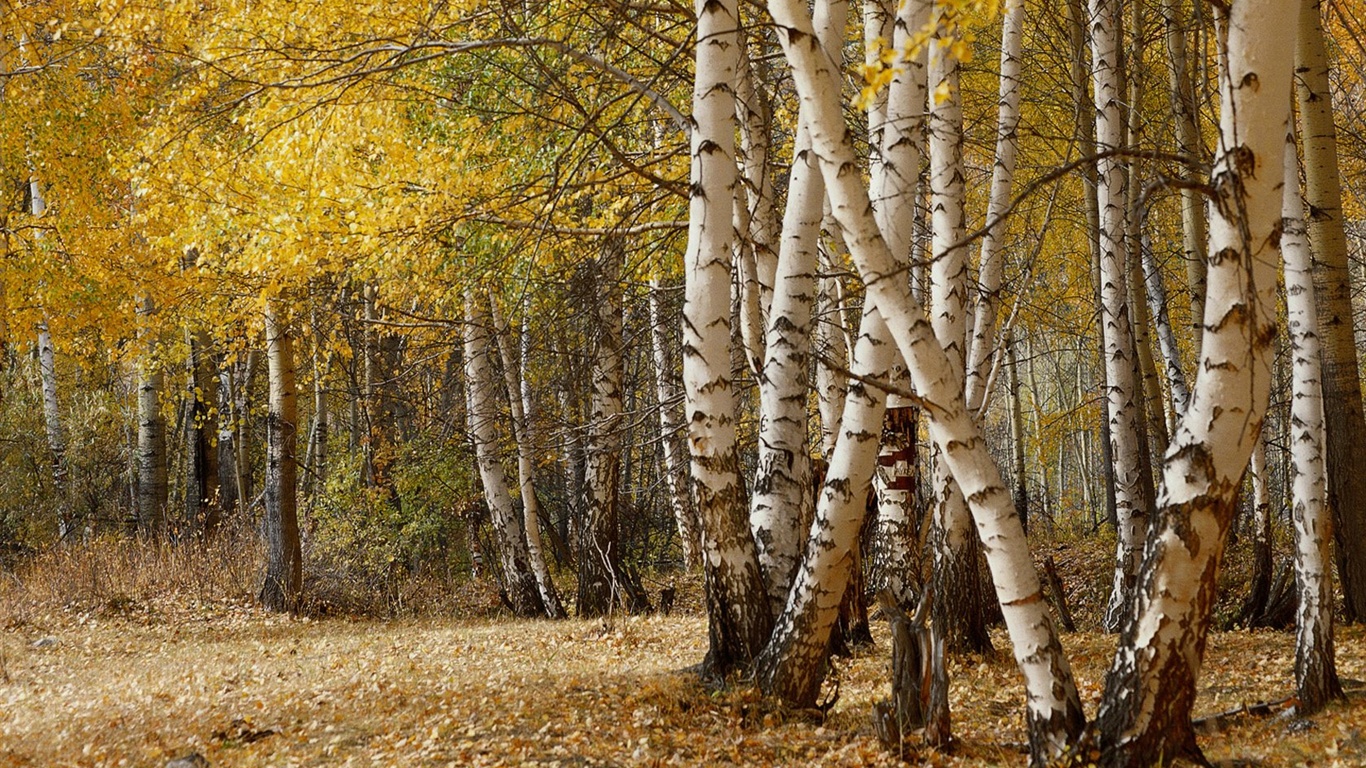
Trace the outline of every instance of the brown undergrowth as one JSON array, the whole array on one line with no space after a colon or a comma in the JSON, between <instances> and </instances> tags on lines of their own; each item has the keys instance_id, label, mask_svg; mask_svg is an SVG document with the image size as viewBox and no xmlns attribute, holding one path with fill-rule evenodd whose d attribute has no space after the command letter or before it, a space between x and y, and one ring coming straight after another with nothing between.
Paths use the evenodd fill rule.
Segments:
<instances>
[{"instance_id":1,"label":"brown undergrowth","mask_svg":"<svg viewBox=\"0 0 1366 768\"><path fill-rule=\"evenodd\" d=\"M836 664L842 697L823 723L765 700L743 685L711 692L682 670L702 659L707 638L694 578L685 582L683 613L593 621L513 621L503 618L292 618L261 613L249 600L256 573L184 573L162 555L129 553L104 562L107 571L81 571L77 554L4 577L0 608L0 766L163 766L172 758L199 752L213 766L340 765L898 765L880 746L869 725L872 702L885 696L889 652L882 625L875 626L878 647ZM1366 700L1358 696L1312 718L1230 716L1201 738L1209 756L1228 765L1366 766ZM938 766L1023 765L1022 685L1008 653L957 659L951 661L954 751L906 755L910 764ZM1292 636L1275 632L1216 633L1211 640L1197 714L1229 711L1244 703L1282 699L1291 691ZM1064 637L1086 704L1094 711L1114 638L1086 631ZM1338 631L1339 671L1348 680L1366 680L1366 628L1355 625ZM134 567L140 580L118 585L112 578L119 563ZM166 567L161 576L141 572L158 561ZM43 573L54 578L46 583L28 583Z\"/></svg>"}]
</instances>

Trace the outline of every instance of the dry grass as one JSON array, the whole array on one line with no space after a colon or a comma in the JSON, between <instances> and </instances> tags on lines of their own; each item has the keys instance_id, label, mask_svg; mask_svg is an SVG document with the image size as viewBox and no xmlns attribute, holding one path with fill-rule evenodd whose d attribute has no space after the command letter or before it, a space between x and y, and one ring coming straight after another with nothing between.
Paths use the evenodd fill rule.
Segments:
<instances>
[{"instance_id":1,"label":"dry grass","mask_svg":"<svg viewBox=\"0 0 1366 768\"><path fill-rule=\"evenodd\" d=\"M702 659L706 624L697 611L696 582L686 584L687 614L599 621L533 622L507 620L292 618L264 614L250 605L254 559L234 550L242 561L214 573L195 573L195 555L113 550L87 561L76 552L51 554L28 570L22 588L9 576L0 596L0 766L162 766L170 758L198 751L214 766L353 765L893 765L874 738L868 721L871 704L885 695L887 651L880 631L878 648L838 665L841 699L824 724L777 707L744 688L709 693L682 669ZM1023 740L1021 684L1011 659L1004 655L953 661L954 753L913 755L917 765L1021 765L1024 759L1014 746ZM1234 718L1225 731L1202 737L1211 758L1251 760L1265 766L1366 766L1366 702L1358 697L1304 723L1284 719ZM1212 637L1199 713L1224 711L1244 702L1280 699L1290 692L1291 635L1239 632ZM1094 707L1114 639L1081 632L1064 638L1089 707ZM1339 670L1347 679L1366 680L1366 627L1339 632Z\"/></svg>"}]
</instances>

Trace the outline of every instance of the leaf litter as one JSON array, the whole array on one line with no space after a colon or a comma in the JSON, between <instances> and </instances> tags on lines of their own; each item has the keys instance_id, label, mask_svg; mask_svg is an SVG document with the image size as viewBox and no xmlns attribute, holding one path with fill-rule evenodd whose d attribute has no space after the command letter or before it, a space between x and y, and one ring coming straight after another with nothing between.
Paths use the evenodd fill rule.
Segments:
<instances>
[{"instance_id":1,"label":"leaf litter","mask_svg":"<svg viewBox=\"0 0 1366 768\"><path fill-rule=\"evenodd\" d=\"M0 766L156 766L197 753L211 766L346 765L499 766L596 766L745 765L886 766L904 764L880 746L869 722L873 702L887 695L888 642L877 626L877 647L834 662L842 698L821 723L809 713L789 711L740 684L725 691L708 690L687 670L705 655L706 619L697 614L619 618L612 621L410 620L306 619L267 614L240 600L176 605L167 601L151 609L107 611L59 610L0 631ZM1366 766L1366 640L1366 626L1337 630L1338 670L1353 696L1310 718L1226 714L1200 740L1216 765ZM1023 689L1008 653L952 659L951 705L956 746L949 754L929 750L904 756L907 764L933 766L1023 765ZM1225 713L1259 702L1278 702L1292 693L1293 636L1285 632L1243 631L1211 635L1196 716ZM1064 637L1087 707L1094 714L1114 637L1078 632ZM1005 636L996 635L997 649L1009 648Z\"/></svg>"}]
</instances>

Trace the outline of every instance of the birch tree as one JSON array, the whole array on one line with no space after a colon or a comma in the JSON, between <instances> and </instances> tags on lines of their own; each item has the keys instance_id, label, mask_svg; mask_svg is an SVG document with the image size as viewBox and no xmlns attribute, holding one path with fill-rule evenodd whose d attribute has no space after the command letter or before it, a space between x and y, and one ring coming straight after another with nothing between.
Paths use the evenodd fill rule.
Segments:
<instances>
[{"instance_id":1,"label":"birch tree","mask_svg":"<svg viewBox=\"0 0 1366 768\"><path fill-rule=\"evenodd\" d=\"M1275 333L1276 251L1280 234L1283 128L1289 102L1293 47L1283 32L1296 16L1292 0L1247 0L1231 5L1226 58L1221 73L1220 139L1213 180L1216 195L1210 225L1210 258L1202 351L1190 409L1175 434L1163 464L1163 483L1135 594L1135 610L1127 614L1093 729L1104 766L1147 766L1183 755L1198 755L1190 715L1213 604L1218 567L1234 512L1238 488L1266 412L1271 382L1272 343Z\"/></svg>"},{"instance_id":2,"label":"birch tree","mask_svg":"<svg viewBox=\"0 0 1366 768\"><path fill-rule=\"evenodd\" d=\"M476 460L498 547L504 587L509 604L517 615L528 617L548 615L530 564L522 518L515 511L498 449L496 388L492 360L490 311L479 291L469 291L465 304L464 349L467 408L470 433L475 450Z\"/></svg>"},{"instance_id":3,"label":"birch tree","mask_svg":"<svg viewBox=\"0 0 1366 768\"><path fill-rule=\"evenodd\" d=\"M1292 506L1295 541L1295 570L1298 589L1295 673L1299 715L1314 714L1330 700L1343 695L1335 665L1333 629L1333 602L1330 548L1332 521L1327 505L1327 483L1323 450L1324 412L1322 398L1320 353L1312 257L1304 220L1304 209L1299 186L1299 165L1293 129L1286 134L1281 250L1284 262L1288 332L1292 348L1291 458L1293 463Z\"/></svg>"},{"instance_id":4,"label":"birch tree","mask_svg":"<svg viewBox=\"0 0 1366 768\"><path fill-rule=\"evenodd\" d=\"M905 283L873 217L867 190L852 169L856 166L852 142L841 117L836 74L821 52L807 8L794 0L771 0L769 6L801 101L813 103L808 126L825 181L833 213L843 232L871 300L886 317L896 346L905 357L915 390L928 404L929 431L970 503L1027 689L1027 720L1031 745L1031 762L1040 765L1061 751L1083 725L1083 715L1070 670L1044 602L1020 524L1008 492L963 401L962 381Z\"/></svg>"},{"instance_id":5,"label":"birch tree","mask_svg":"<svg viewBox=\"0 0 1366 768\"><path fill-rule=\"evenodd\" d=\"M1315 290L1322 355L1322 382L1327 434L1326 449L1330 507L1334 510L1337 568L1342 580L1345 616L1349 621L1366 620L1366 557L1360 543L1366 540L1366 467L1359 446L1366 444L1366 419L1363 414L1358 355L1354 336L1349 267L1343 221L1340 178L1327 57L1325 53L1319 0L1303 0L1299 7L1296 63L1300 129L1303 143L1306 205L1313 214L1305 221L1315 261Z\"/></svg>"},{"instance_id":6,"label":"birch tree","mask_svg":"<svg viewBox=\"0 0 1366 768\"><path fill-rule=\"evenodd\" d=\"M1115 574L1103 625L1109 632L1117 630L1130 603L1143 546L1149 504L1142 489L1139 405L1136 396L1134 335L1128 305L1128 264L1125 236L1127 201L1127 177L1124 165L1114 156L1105 156L1097 162L1097 194L1100 212L1100 269L1105 377L1115 484L1117 543ZM1115 0L1091 0L1090 6L1097 149L1102 152L1120 149L1124 144L1123 94L1119 90L1120 40L1119 3Z\"/></svg>"},{"instance_id":7,"label":"birch tree","mask_svg":"<svg viewBox=\"0 0 1366 768\"><path fill-rule=\"evenodd\" d=\"M732 210L736 182L734 78L738 64L738 4L733 0L697 1L697 36L691 141L689 229L685 265L686 280L683 333L683 369L694 494L702 529L702 550L709 624L709 650L706 665L718 674L749 665L762 649L773 623L764 580L748 525L736 435L736 400L730 367L730 319L731 251L736 235Z\"/></svg>"},{"instance_id":8,"label":"birch tree","mask_svg":"<svg viewBox=\"0 0 1366 768\"><path fill-rule=\"evenodd\" d=\"M531 392L525 376L525 362L514 353L510 327L503 316L494 296L490 294L490 309L509 401L513 438L517 448L518 484L523 507L523 525L526 536L528 561L547 614L551 618L563 618L567 615L549 573L544 555L540 531L540 509L535 487L535 479L530 431ZM529 343L525 329L521 336L521 345Z\"/></svg>"},{"instance_id":9,"label":"birch tree","mask_svg":"<svg viewBox=\"0 0 1366 768\"><path fill-rule=\"evenodd\" d=\"M662 305L664 289L659 278L652 278L649 285L649 307L651 339L657 400L659 409L660 439L664 477L681 544L685 568L693 568L699 564L699 529L687 483L686 449L679 441L683 428L679 402L681 398L675 377L674 360L670 353L673 345L666 330Z\"/></svg>"},{"instance_id":10,"label":"birch tree","mask_svg":"<svg viewBox=\"0 0 1366 768\"><path fill-rule=\"evenodd\" d=\"M168 495L168 475L166 451L166 426L160 403L164 382L164 376L158 357L158 347L154 325L155 304L149 296L141 300L138 313L144 319L142 357L138 366L138 399L137 403L138 423L137 445L138 463L138 530L145 535L160 536L165 532L165 518Z\"/></svg>"}]
</instances>

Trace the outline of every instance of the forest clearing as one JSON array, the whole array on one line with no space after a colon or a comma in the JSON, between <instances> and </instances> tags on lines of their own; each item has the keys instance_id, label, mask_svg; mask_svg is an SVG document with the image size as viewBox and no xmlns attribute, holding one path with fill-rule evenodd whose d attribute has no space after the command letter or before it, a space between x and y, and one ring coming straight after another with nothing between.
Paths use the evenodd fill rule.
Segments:
<instances>
[{"instance_id":1,"label":"forest clearing","mask_svg":"<svg viewBox=\"0 0 1366 768\"><path fill-rule=\"evenodd\" d=\"M692 668L706 651L700 584L684 582L674 614L556 622L490 617L498 609L489 584L466 586L459 611L480 616L380 620L339 616L301 619L262 611L251 598L252 583L221 579L193 584L187 572L173 568L161 578L109 571L101 589L79 588L60 605L46 589L22 595L11 586L0 590L0 766L154 766L197 752L214 767L307 765L556 766L1012 766L1024 760L1023 703L1013 662L1004 654L955 656L950 671L956 742L950 750L915 749L899 762L880 744L871 727L872 702L887 697L889 652L884 622L875 622L875 646L838 660L839 698L828 713L792 710L744 685L721 690L705 688ZM1359 624L1338 631L1338 668L1352 695L1309 719L1287 716L1281 703L1268 715L1225 715L1201 730L1206 754L1216 766L1355 768L1366 761L1366 629ZM1294 638L1285 632L1241 630L1213 635L1196 708L1197 719L1287 697ZM1094 709L1113 639L1100 632L1065 634L1087 708Z\"/></svg>"}]
</instances>

